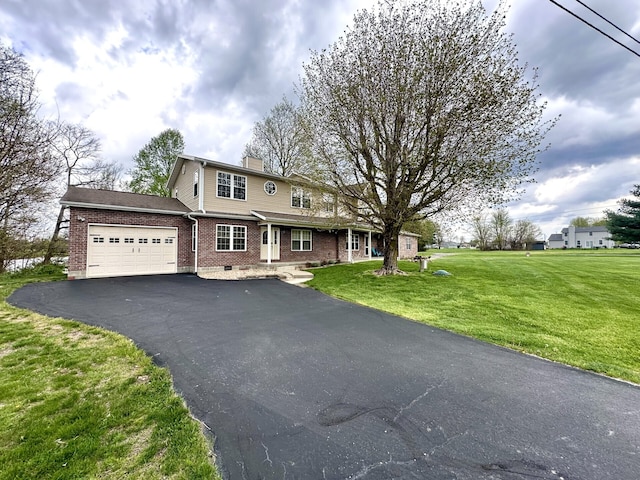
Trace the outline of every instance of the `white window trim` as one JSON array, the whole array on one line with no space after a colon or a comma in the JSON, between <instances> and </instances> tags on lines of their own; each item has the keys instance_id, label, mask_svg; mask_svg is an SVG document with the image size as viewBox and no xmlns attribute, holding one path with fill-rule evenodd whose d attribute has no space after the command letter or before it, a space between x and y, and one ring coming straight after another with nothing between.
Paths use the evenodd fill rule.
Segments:
<instances>
[{"instance_id":1,"label":"white window trim","mask_svg":"<svg viewBox=\"0 0 640 480\"><path fill-rule=\"evenodd\" d=\"M291 208L309 209L311 208L312 198L311 192L301 187L291 187ZM300 206L295 206L293 203L293 199L299 196L300 198ZM304 202L305 196L309 201L309 206L307 207L304 206Z\"/></svg>"},{"instance_id":2,"label":"white window trim","mask_svg":"<svg viewBox=\"0 0 640 480\"><path fill-rule=\"evenodd\" d=\"M243 175L236 174L220 170L216 170L216 197L228 200L243 201L247 202L248 194L248 180L247 176ZM219 195L219 173L230 175L231 184L230 187L230 196L228 197ZM241 177L245 179L245 188L244 186L245 193L245 199L239 199L234 197L235 187L235 177Z\"/></svg>"},{"instance_id":3,"label":"white window trim","mask_svg":"<svg viewBox=\"0 0 640 480\"><path fill-rule=\"evenodd\" d=\"M291 251L313 251L313 235L311 230L301 229L291 229ZM304 245L303 232L309 232L309 241L310 249L304 249L303 247ZM297 232L299 235L300 248L295 250L293 246L294 238L294 232Z\"/></svg>"},{"instance_id":4,"label":"white window trim","mask_svg":"<svg viewBox=\"0 0 640 480\"><path fill-rule=\"evenodd\" d=\"M267 195L272 196L276 195L277 191L277 185L274 181L270 180L266 180L264 184L263 189ZM269 193L267 190L267 185L269 184L273 184L274 188L274 189L273 193Z\"/></svg>"},{"instance_id":5,"label":"white window trim","mask_svg":"<svg viewBox=\"0 0 640 480\"><path fill-rule=\"evenodd\" d=\"M360 234L356 233L352 233L351 238L351 250L354 251L359 251L360 249ZM348 234L347 236L346 245L346 249L349 250L348 239Z\"/></svg>"},{"instance_id":6,"label":"white window trim","mask_svg":"<svg viewBox=\"0 0 640 480\"><path fill-rule=\"evenodd\" d=\"M248 239L247 236L247 226L242 225L222 224L216 224L215 234L216 232L215 241L215 250L218 252L246 252L247 250ZM230 239L229 249L218 249L218 227L230 227L230 234L229 241ZM242 228L244 231L244 249L234 249L234 228Z\"/></svg>"}]
</instances>

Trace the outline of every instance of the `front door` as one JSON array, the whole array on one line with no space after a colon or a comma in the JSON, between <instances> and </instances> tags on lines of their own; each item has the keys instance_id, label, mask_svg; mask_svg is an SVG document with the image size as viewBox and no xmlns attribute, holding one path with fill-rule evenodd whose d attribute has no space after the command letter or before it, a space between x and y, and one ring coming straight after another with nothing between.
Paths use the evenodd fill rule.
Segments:
<instances>
[{"instance_id":1,"label":"front door","mask_svg":"<svg viewBox=\"0 0 640 480\"><path fill-rule=\"evenodd\" d=\"M262 238L261 245L261 260L267 260L268 252L270 246L271 248L271 260L280 260L280 231L278 227L271 227L271 245L269 246L268 240L268 234L267 227L261 227L261 234Z\"/></svg>"}]
</instances>

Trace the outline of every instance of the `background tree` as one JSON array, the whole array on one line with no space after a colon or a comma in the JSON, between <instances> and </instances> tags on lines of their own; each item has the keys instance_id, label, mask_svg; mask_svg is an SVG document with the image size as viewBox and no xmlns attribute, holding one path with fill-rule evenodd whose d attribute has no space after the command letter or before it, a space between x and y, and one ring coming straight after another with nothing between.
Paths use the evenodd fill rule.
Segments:
<instances>
[{"instance_id":1,"label":"background tree","mask_svg":"<svg viewBox=\"0 0 640 480\"><path fill-rule=\"evenodd\" d=\"M54 125L37 117L39 106L34 76L29 66L21 56L10 48L0 45L0 272L4 271L17 252L14 248L17 244L16 239L26 238L38 218L41 206L51 199L55 193L53 186L60 172L60 166L52 155L49 147L55 131Z\"/></svg>"},{"instance_id":2,"label":"background tree","mask_svg":"<svg viewBox=\"0 0 640 480\"><path fill-rule=\"evenodd\" d=\"M471 202L492 205L513 197L535 168L535 158L542 140L552 122L542 121L544 105L537 102L535 72L528 81L527 66L519 66L515 48L509 36L503 32L506 7L503 2L492 15L487 15L480 1L448 2L444 0L419 0L414 2L379 2L376 9L359 11L344 36L326 50L312 53L309 64L305 64L301 88L305 119L313 141L313 153L326 175L324 180L348 197L356 198L369 210L368 220L381 228L384 241L384 263L378 274L397 273L398 234L405 222L462 206Z\"/></svg>"},{"instance_id":3,"label":"background tree","mask_svg":"<svg viewBox=\"0 0 640 480\"><path fill-rule=\"evenodd\" d=\"M482 250L489 250L493 241L491 225L486 214L482 213L472 217L469 226L473 237L477 247Z\"/></svg>"},{"instance_id":4,"label":"background tree","mask_svg":"<svg viewBox=\"0 0 640 480\"><path fill-rule=\"evenodd\" d=\"M424 219L420 220L415 220L407 222L403 225L403 230L410 232L415 233L420 235L419 243L419 247L430 248L428 247L434 244L438 244L437 240L441 229L437 223L428 219Z\"/></svg>"},{"instance_id":5,"label":"background tree","mask_svg":"<svg viewBox=\"0 0 640 480\"><path fill-rule=\"evenodd\" d=\"M607 222L606 218L599 218L583 217L579 216L572 219L569 224L570 226L581 227L602 226L606 226Z\"/></svg>"},{"instance_id":6,"label":"background tree","mask_svg":"<svg viewBox=\"0 0 640 480\"><path fill-rule=\"evenodd\" d=\"M524 220L519 220L515 222L511 230L510 244L512 249L517 250L521 250L525 248L529 249L532 244L542 236L542 231L539 226L526 219Z\"/></svg>"},{"instance_id":7,"label":"background tree","mask_svg":"<svg viewBox=\"0 0 640 480\"><path fill-rule=\"evenodd\" d=\"M490 224L494 245L500 250L504 250L508 244L511 236L513 223L507 211L503 209L495 211L491 213Z\"/></svg>"},{"instance_id":8,"label":"background tree","mask_svg":"<svg viewBox=\"0 0 640 480\"><path fill-rule=\"evenodd\" d=\"M609 210L605 211L608 231L611 233L611 238L616 241L633 243L640 242L640 184L636 184L630 192L634 198L628 199L623 199L619 202L620 207L616 213Z\"/></svg>"},{"instance_id":9,"label":"background tree","mask_svg":"<svg viewBox=\"0 0 640 480\"><path fill-rule=\"evenodd\" d=\"M282 101L273 107L267 116L255 124L251 141L245 145L244 156L250 156L263 160L266 172L287 176L297 171L300 172L309 163L308 146L306 131L303 125L303 118L298 108L284 96Z\"/></svg>"},{"instance_id":10,"label":"background tree","mask_svg":"<svg viewBox=\"0 0 640 480\"><path fill-rule=\"evenodd\" d=\"M177 129L167 129L151 139L133 158L135 166L129 173L132 178L127 187L133 192L170 197L171 193L166 186L173 164L176 160L178 155L182 154L184 150L184 140L182 135Z\"/></svg>"},{"instance_id":11,"label":"background tree","mask_svg":"<svg viewBox=\"0 0 640 480\"><path fill-rule=\"evenodd\" d=\"M113 189L121 177L122 167L114 162L107 162L100 158L100 141L92 131L79 124L70 124L59 122L56 134L51 143L52 154L62 166L65 172L65 187L76 186L91 188ZM65 206L60 206L53 233L48 248L44 257L44 263L49 263L53 255L64 253L60 249L59 237L61 230L68 227L68 220Z\"/></svg>"}]
</instances>

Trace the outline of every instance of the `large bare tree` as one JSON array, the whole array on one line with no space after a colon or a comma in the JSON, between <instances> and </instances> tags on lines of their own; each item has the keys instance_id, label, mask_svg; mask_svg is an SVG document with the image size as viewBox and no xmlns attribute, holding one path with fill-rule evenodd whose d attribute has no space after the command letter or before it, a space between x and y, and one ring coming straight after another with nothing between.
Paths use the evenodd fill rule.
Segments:
<instances>
[{"instance_id":1,"label":"large bare tree","mask_svg":"<svg viewBox=\"0 0 640 480\"><path fill-rule=\"evenodd\" d=\"M313 139L313 152L325 172L324 180L344 194L357 200L346 204L381 229L384 239L384 263L380 274L397 272L398 235L404 223L472 203L490 206L514 197L535 169L539 147L552 122L543 121L544 104L539 102L535 70L519 64L511 37L503 31L506 6L501 2L494 14L487 14L480 1L417 0L413 2L379 2L376 9L359 11L346 33L327 49L313 53L304 68L300 89L306 121Z\"/></svg>"},{"instance_id":2,"label":"large bare tree","mask_svg":"<svg viewBox=\"0 0 640 480\"><path fill-rule=\"evenodd\" d=\"M80 124L71 124L63 122L58 122L55 136L52 140L50 146L52 153L65 171L65 187L76 186L91 188L113 189L121 177L122 167L116 163L103 160L100 156L101 142L94 132ZM68 227L68 220L65 206L60 206L53 233L43 262L48 264L58 248L58 241L61 230Z\"/></svg>"},{"instance_id":3,"label":"large bare tree","mask_svg":"<svg viewBox=\"0 0 640 480\"><path fill-rule=\"evenodd\" d=\"M34 74L23 57L10 48L0 45L0 272L4 271L13 254L12 247L16 238L22 238L35 222L41 206L52 198L55 193L53 186L60 172L60 167L51 154L49 146L55 131L54 126L38 117L39 104Z\"/></svg>"},{"instance_id":4,"label":"large bare tree","mask_svg":"<svg viewBox=\"0 0 640 480\"><path fill-rule=\"evenodd\" d=\"M299 172L308 161L308 143L302 117L298 107L285 97L270 110L269 114L255 124L251 140L245 147L244 156L251 156L263 160L266 172L287 176L295 172Z\"/></svg>"}]
</instances>

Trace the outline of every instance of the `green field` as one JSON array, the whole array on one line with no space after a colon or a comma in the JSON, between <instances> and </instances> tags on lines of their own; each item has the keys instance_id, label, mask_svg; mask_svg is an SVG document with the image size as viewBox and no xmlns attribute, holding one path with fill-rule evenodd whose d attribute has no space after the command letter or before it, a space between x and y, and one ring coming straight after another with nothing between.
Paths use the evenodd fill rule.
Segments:
<instances>
[{"instance_id":1,"label":"green field","mask_svg":"<svg viewBox=\"0 0 640 480\"><path fill-rule=\"evenodd\" d=\"M158 479L207 479L218 478L211 456L211 447L200 430L200 426L190 415L182 399L175 394L168 371L158 367L129 340L122 336L76 322L51 318L9 306L4 300L13 290L30 281L44 281L65 278L60 272L47 266L48 270L19 275L0 275L0 479Z\"/></svg>"},{"instance_id":2,"label":"green field","mask_svg":"<svg viewBox=\"0 0 640 480\"><path fill-rule=\"evenodd\" d=\"M524 252L482 252L471 250L455 250L450 255L430 261L428 272L419 273L419 264L411 262L400 262L399 267L407 272L407 276L377 277L372 271L380 265L380 260L349 265L340 265L313 270L315 278L307 285L334 296L514 349L640 384L640 252L623 250L536 251L527 257ZM433 276L432 271L443 269L453 274L447 277ZM422 254L429 255L443 252L431 251Z\"/></svg>"}]
</instances>

